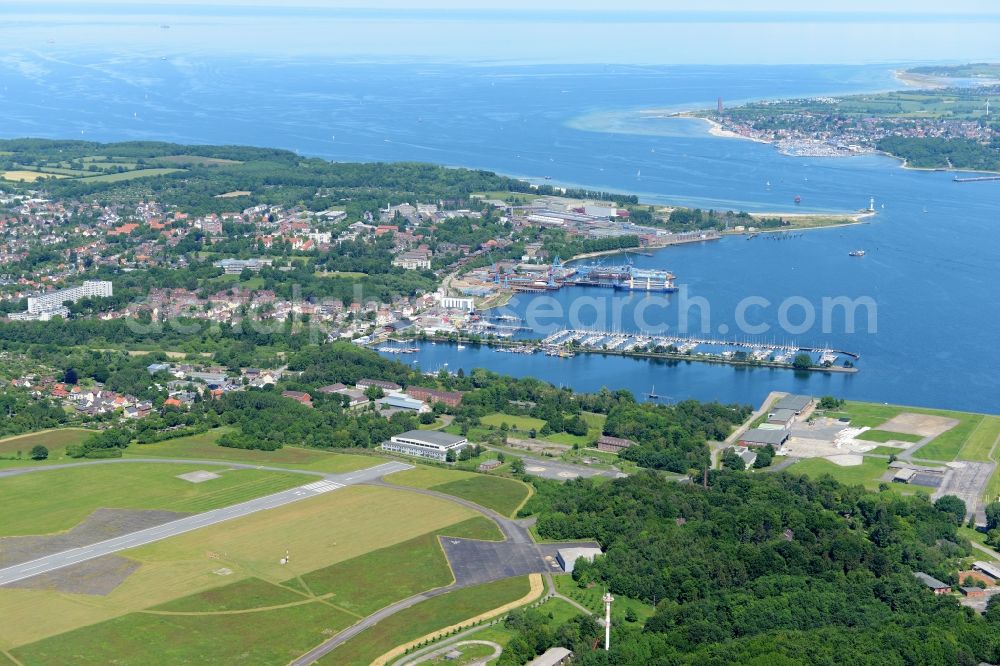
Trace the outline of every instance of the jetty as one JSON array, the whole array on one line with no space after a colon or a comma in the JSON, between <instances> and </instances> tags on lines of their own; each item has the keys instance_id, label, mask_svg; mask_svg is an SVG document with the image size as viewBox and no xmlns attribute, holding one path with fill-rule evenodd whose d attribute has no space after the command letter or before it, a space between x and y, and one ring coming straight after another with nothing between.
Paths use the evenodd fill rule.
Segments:
<instances>
[{"instance_id":1,"label":"jetty","mask_svg":"<svg viewBox=\"0 0 1000 666\"><path fill-rule=\"evenodd\" d=\"M1000 181L1000 174L991 175L972 177L959 177L957 176L953 178L953 182L960 183L980 182L995 181Z\"/></svg>"},{"instance_id":2,"label":"jetty","mask_svg":"<svg viewBox=\"0 0 1000 666\"><path fill-rule=\"evenodd\" d=\"M491 334L487 337L462 336L449 338L449 343L482 345L503 353L532 354L538 353L561 358L571 358L579 354L599 354L693 362L719 363L737 366L774 368L843 373L854 373L858 371L855 365L860 358L858 353L826 347L748 340L730 340L597 330L560 329L540 340L510 340L508 335ZM809 367L795 366L796 357L805 353L811 358Z\"/></svg>"}]
</instances>

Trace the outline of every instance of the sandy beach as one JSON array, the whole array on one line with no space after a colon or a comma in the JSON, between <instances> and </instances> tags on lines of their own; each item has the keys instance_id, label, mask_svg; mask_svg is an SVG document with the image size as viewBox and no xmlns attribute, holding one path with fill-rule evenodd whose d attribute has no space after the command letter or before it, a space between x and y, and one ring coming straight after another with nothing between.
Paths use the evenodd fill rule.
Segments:
<instances>
[{"instance_id":1,"label":"sandy beach","mask_svg":"<svg viewBox=\"0 0 1000 666\"><path fill-rule=\"evenodd\" d=\"M908 87L927 89L940 89L949 87L947 80L940 77L912 73L904 70L892 70L893 77Z\"/></svg>"}]
</instances>

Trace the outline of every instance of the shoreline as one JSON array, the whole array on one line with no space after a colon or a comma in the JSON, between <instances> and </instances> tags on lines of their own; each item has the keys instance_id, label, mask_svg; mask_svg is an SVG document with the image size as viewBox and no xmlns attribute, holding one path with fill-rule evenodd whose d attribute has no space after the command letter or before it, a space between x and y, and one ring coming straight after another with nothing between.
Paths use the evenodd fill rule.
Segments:
<instances>
[{"instance_id":1,"label":"shoreline","mask_svg":"<svg viewBox=\"0 0 1000 666\"><path fill-rule=\"evenodd\" d=\"M665 352L626 352L611 350L580 348L572 351L576 354L615 356L619 357L694 363L706 363L736 367L789 370L796 372L818 372L853 375L859 372L858 367L824 366L812 366L808 368L796 368L790 363L776 363L772 361L746 361L724 358L720 356L702 356ZM538 344L538 341L488 339L467 337L459 333L456 338L436 338L428 336L427 341L480 346L492 349L517 346L527 344ZM417 339L414 334L404 335L389 338L401 342ZM847 353L852 357L859 358L856 354ZM536 351L526 355L533 355L540 352Z\"/></svg>"}]
</instances>

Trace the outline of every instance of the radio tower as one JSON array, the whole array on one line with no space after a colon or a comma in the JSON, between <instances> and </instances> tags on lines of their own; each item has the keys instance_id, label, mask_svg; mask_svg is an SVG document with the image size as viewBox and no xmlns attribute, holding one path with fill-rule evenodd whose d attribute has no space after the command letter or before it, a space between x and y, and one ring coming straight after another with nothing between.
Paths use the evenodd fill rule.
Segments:
<instances>
[{"instance_id":1,"label":"radio tower","mask_svg":"<svg viewBox=\"0 0 1000 666\"><path fill-rule=\"evenodd\" d=\"M611 605L614 599L610 593L606 592L603 597L603 601L605 606L605 643L604 647L605 651L609 651L610 647L611 615Z\"/></svg>"}]
</instances>

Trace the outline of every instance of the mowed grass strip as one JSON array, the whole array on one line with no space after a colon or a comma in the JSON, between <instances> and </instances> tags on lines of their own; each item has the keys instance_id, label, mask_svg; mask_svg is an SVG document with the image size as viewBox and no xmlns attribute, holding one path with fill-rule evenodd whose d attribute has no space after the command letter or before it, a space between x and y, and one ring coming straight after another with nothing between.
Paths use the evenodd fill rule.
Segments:
<instances>
[{"instance_id":1,"label":"mowed grass strip","mask_svg":"<svg viewBox=\"0 0 1000 666\"><path fill-rule=\"evenodd\" d=\"M883 443L890 441L898 441L915 443L919 441L923 438L919 435L872 429L859 434L855 439Z\"/></svg>"},{"instance_id":2,"label":"mowed grass strip","mask_svg":"<svg viewBox=\"0 0 1000 666\"><path fill-rule=\"evenodd\" d=\"M1000 436L1000 416L984 416L965 442L958 455L958 459L975 461L988 462L992 459L991 454Z\"/></svg>"},{"instance_id":3,"label":"mowed grass strip","mask_svg":"<svg viewBox=\"0 0 1000 666\"><path fill-rule=\"evenodd\" d=\"M540 430L546 423L543 419L527 416L515 416L502 413L494 413L481 417L480 422L485 425L499 427L505 422L510 428L526 432L532 429Z\"/></svg>"},{"instance_id":4,"label":"mowed grass strip","mask_svg":"<svg viewBox=\"0 0 1000 666\"><path fill-rule=\"evenodd\" d=\"M521 505L530 493L530 489L523 483L516 480L493 476L477 474L474 478L457 480L431 487L431 489L468 500L485 507L491 509L504 516L511 516Z\"/></svg>"},{"instance_id":5,"label":"mowed grass strip","mask_svg":"<svg viewBox=\"0 0 1000 666\"><path fill-rule=\"evenodd\" d=\"M306 597L287 588L256 578L249 578L227 585L198 593L156 606L150 609L154 611L181 612L222 612L264 608L303 601Z\"/></svg>"},{"instance_id":6,"label":"mowed grass strip","mask_svg":"<svg viewBox=\"0 0 1000 666\"><path fill-rule=\"evenodd\" d=\"M12 654L26 665L41 664L114 664L121 666L159 664L284 664L304 653L330 636L355 622L356 618L316 600L311 603L252 613L189 615L161 615L133 613L46 639L12 650Z\"/></svg>"},{"instance_id":7,"label":"mowed grass strip","mask_svg":"<svg viewBox=\"0 0 1000 666\"><path fill-rule=\"evenodd\" d=\"M284 447L275 451L246 450L218 446L218 438L233 428L218 428L194 435L148 444L132 444L125 452L125 457L212 460L236 462L335 473L345 473L378 465L386 460L375 456L350 454L298 447Z\"/></svg>"},{"instance_id":8,"label":"mowed grass strip","mask_svg":"<svg viewBox=\"0 0 1000 666\"><path fill-rule=\"evenodd\" d=\"M186 596L224 586L252 577L293 588L292 577L336 564L429 533L449 532L477 515L472 510L446 500L388 488L359 485L343 488L277 508L214 525L120 553L124 557L141 562L142 566L109 595L102 597L0 587L0 647L22 646L83 627L167 603ZM378 583L391 589L395 582L390 575ZM292 557L288 565L279 563L287 552ZM312 594L308 589L294 587L305 595Z\"/></svg>"},{"instance_id":9,"label":"mowed grass strip","mask_svg":"<svg viewBox=\"0 0 1000 666\"><path fill-rule=\"evenodd\" d=\"M979 426L984 417L980 415L967 414L963 416L956 426L936 437L916 452L914 456L920 458L943 461L952 461L956 459L970 437Z\"/></svg>"},{"instance_id":10,"label":"mowed grass strip","mask_svg":"<svg viewBox=\"0 0 1000 666\"><path fill-rule=\"evenodd\" d=\"M312 593L319 596L332 593L331 602L361 616L366 616L394 602L427 590L451 584L454 578L435 533L428 534L302 575L301 579Z\"/></svg>"},{"instance_id":11,"label":"mowed grass strip","mask_svg":"<svg viewBox=\"0 0 1000 666\"><path fill-rule=\"evenodd\" d=\"M815 479L827 473L838 481L847 485L861 485L869 489L878 489L880 478L888 469L888 459L866 457L861 465L844 467L822 458L814 458L802 460L787 468L787 472L791 474L802 474Z\"/></svg>"},{"instance_id":12,"label":"mowed grass strip","mask_svg":"<svg viewBox=\"0 0 1000 666\"><path fill-rule=\"evenodd\" d=\"M268 471L211 469L221 477L197 484L177 478L177 475L202 469L196 464L91 464L70 468L42 471L0 479L0 536L49 534L70 529L98 508L129 509L154 509L187 512L196 512L222 507L303 484L307 479L301 475Z\"/></svg>"},{"instance_id":13,"label":"mowed grass strip","mask_svg":"<svg viewBox=\"0 0 1000 666\"><path fill-rule=\"evenodd\" d=\"M379 657L393 648L426 635L436 630L456 624L522 598L529 592L530 587L527 576L522 576L457 590L423 602L389 617L359 634L330 653L317 663L332 666L367 666Z\"/></svg>"},{"instance_id":14,"label":"mowed grass strip","mask_svg":"<svg viewBox=\"0 0 1000 666\"><path fill-rule=\"evenodd\" d=\"M399 485L432 490L468 500L506 516L510 516L530 494L531 490L527 484L514 479L457 470L423 467L418 467L414 469L392 474L386 477L386 481Z\"/></svg>"},{"instance_id":15,"label":"mowed grass strip","mask_svg":"<svg viewBox=\"0 0 1000 666\"><path fill-rule=\"evenodd\" d=\"M202 571L209 574L220 567L228 567L242 577L253 576L277 583L365 555L371 552L438 531L473 517L474 511L442 499L417 495L387 488L358 485L339 489L281 507L233 520L128 551L125 556L147 563L197 562ZM291 561L285 566L279 562L288 552ZM215 586L228 582L217 578Z\"/></svg>"},{"instance_id":16,"label":"mowed grass strip","mask_svg":"<svg viewBox=\"0 0 1000 666\"><path fill-rule=\"evenodd\" d=\"M461 522L439 531L439 535L449 537L471 539L485 541L503 541L504 537L496 523L489 519L483 516L476 516L465 521Z\"/></svg>"},{"instance_id":17,"label":"mowed grass strip","mask_svg":"<svg viewBox=\"0 0 1000 666\"><path fill-rule=\"evenodd\" d=\"M956 459L970 437L979 425L984 415L975 413L955 411L848 401L842 410L835 412L827 412L828 417L850 417L852 428L865 426L876 429L887 420L904 413L924 414L954 419L959 422L956 426L938 436L918 451L915 457L948 462Z\"/></svg>"}]
</instances>

